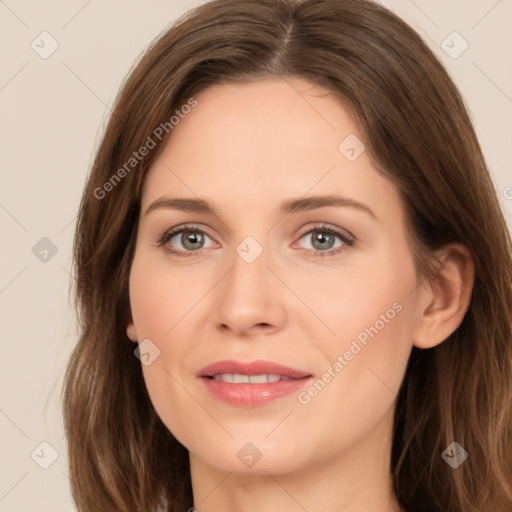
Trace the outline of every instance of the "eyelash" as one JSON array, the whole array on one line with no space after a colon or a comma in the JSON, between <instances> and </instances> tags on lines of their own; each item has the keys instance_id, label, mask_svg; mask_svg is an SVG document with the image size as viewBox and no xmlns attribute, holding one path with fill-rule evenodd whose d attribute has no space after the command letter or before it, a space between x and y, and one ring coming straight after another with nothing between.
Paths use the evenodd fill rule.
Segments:
<instances>
[{"instance_id":1,"label":"eyelash","mask_svg":"<svg viewBox=\"0 0 512 512\"><path fill-rule=\"evenodd\" d=\"M306 249L307 252L313 252L313 256L323 257L334 256L345 250L345 246L352 247L355 242L355 238L347 233L341 231L328 225L322 224L310 229L302 234L299 238L299 240L305 236L314 232L324 232L338 237L343 242L343 246L323 251L311 249ZM157 247L161 247L176 235L187 231L203 233L213 239L208 233L194 224L189 224L175 228L164 233L156 244ZM166 247L165 250L174 255L181 257L192 257L202 252L202 249L194 251L185 251L177 250Z\"/></svg>"}]
</instances>

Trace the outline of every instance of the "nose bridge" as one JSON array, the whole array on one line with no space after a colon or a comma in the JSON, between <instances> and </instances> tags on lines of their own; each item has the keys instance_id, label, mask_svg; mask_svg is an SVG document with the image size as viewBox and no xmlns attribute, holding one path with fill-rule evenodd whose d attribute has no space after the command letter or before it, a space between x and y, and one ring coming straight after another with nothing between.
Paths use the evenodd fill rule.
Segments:
<instances>
[{"instance_id":1,"label":"nose bridge","mask_svg":"<svg viewBox=\"0 0 512 512\"><path fill-rule=\"evenodd\" d=\"M275 328L283 322L284 309L277 293L272 292L276 283L271 283L273 276L267 267L270 255L262 244L253 237L247 236L236 247L229 262L230 270L217 291L215 302L215 322L229 328L239 334L249 330L256 325L270 325Z\"/></svg>"},{"instance_id":2,"label":"nose bridge","mask_svg":"<svg viewBox=\"0 0 512 512\"><path fill-rule=\"evenodd\" d=\"M267 268L268 258L268 249L264 248L263 243L258 242L254 236L247 236L235 247L235 253L231 260L231 271L228 277L231 287L245 295L245 291L250 295L255 293L257 294L267 281L269 272Z\"/></svg>"},{"instance_id":3,"label":"nose bridge","mask_svg":"<svg viewBox=\"0 0 512 512\"><path fill-rule=\"evenodd\" d=\"M261 258L264 252L267 253L264 249L263 245L253 236L249 235L244 238L238 245L235 250L240 259L248 265L251 265Z\"/></svg>"}]
</instances>

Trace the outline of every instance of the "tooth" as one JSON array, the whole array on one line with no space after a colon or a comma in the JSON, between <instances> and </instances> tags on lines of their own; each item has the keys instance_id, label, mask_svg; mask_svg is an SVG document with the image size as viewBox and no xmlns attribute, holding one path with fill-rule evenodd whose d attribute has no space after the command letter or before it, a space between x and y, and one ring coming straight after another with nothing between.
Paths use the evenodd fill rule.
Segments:
<instances>
[{"instance_id":1,"label":"tooth","mask_svg":"<svg viewBox=\"0 0 512 512\"><path fill-rule=\"evenodd\" d=\"M234 374L233 377L233 383L249 383L249 377L248 375Z\"/></svg>"},{"instance_id":2,"label":"tooth","mask_svg":"<svg viewBox=\"0 0 512 512\"><path fill-rule=\"evenodd\" d=\"M257 384L270 383L277 382L281 380L293 380L292 378L275 374L269 374L251 375L251 376L243 374L217 374L213 376L213 380L239 384L242 383L250 383Z\"/></svg>"},{"instance_id":3,"label":"tooth","mask_svg":"<svg viewBox=\"0 0 512 512\"><path fill-rule=\"evenodd\" d=\"M253 375L249 376L249 382L258 384L261 383L266 383L268 382L267 377L268 376L264 374L262 375Z\"/></svg>"}]
</instances>

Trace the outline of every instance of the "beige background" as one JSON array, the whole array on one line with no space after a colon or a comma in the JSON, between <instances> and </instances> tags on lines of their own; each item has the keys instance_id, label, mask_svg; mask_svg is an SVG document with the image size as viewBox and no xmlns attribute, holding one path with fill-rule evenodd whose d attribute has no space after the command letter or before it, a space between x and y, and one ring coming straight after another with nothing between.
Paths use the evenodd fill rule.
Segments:
<instances>
[{"instance_id":1,"label":"beige background","mask_svg":"<svg viewBox=\"0 0 512 512\"><path fill-rule=\"evenodd\" d=\"M68 301L72 241L76 213L86 174L111 104L121 82L142 49L175 18L202 1L168 0L105 1L93 0L44 1L0 0L0 33L3 63L0 69L1 160L0 221L2 240L0 256L0 322L2 337L0 388L0 511L74 511L70 496L64 435L60 411L60 392L65 364L77 338L74 313ZM512 210L512 31L512 0L382 0L382 4L394 10L417 29L447 67L466 99L510 226ZM469 48L456 59L448 55L440 44L455 30L468 42ZM50 50L51 40L38 35L45 30L59 43L56 51L45 60L31 48L32 40L40 52ZM457 36L449 36L450 52L459 52L465 42ZM58 252L41 253L48 241L39 242L44 236L50 240Z\"/></svg>"}]
</instances>

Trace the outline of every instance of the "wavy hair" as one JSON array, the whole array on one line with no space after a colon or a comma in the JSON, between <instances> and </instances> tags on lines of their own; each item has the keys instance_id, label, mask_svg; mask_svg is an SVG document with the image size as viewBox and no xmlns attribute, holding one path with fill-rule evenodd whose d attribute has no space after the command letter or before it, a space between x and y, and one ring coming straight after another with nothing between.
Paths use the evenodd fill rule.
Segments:
<instances>
[{"instance_id":1,"label":"wavy hair","mask_svg":"<svg viewBox=\"0 0 512 512\"><path fill-rule=\"evenodd\" d=\"M83 191L73 245L74 285L80 337L68 364L63 391L63 411L68 443L72 494L80 512L185 511L193 503L187 450L173 437L154 410L143 379L141 365L125 332L130 318L128 279L134 251L143 179L169 135L128 171L126 163L160 124L165 123L194 95L216 83L247 83L268 77L299 76L328 89L350 108L360 126L372 163L398 190L406 212L407 230L419 276L432 276L434 251L453 241L464 244L471 251L475 267L475 280L470 306L459 328L441 344L429 350L413 349L397 400L392 451L392 480L398 501L407 511L428 508L445 512L511 512L512 502L512 242L487 166L461 94L441 64L416 32L392 12L368 0L213 0L185 14L151 44L128 75L117 97ZM453 440L461 444L470 456L458 469L452 469L440 455ZM124 167L123 180L112 181L113 172Z\"/></svg>"}]
</instances>

